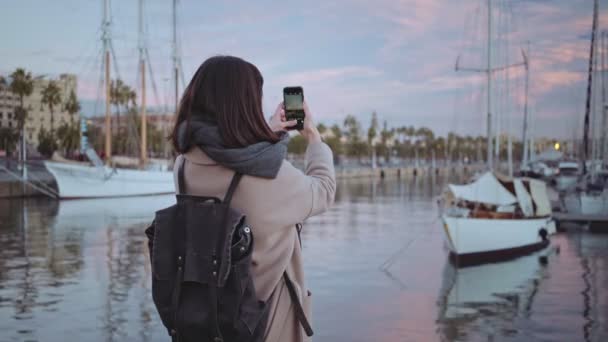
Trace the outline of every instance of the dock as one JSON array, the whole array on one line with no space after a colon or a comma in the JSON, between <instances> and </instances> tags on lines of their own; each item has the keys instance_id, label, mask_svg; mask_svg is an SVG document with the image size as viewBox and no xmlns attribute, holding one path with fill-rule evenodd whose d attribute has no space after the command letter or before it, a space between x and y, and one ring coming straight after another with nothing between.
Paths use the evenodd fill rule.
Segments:
<instances>
[{"instance_id":1,"label":"dock","mask_svg":"<svg viewBox=\"0 0 608 342\"><path fill-rule=\"evenodd\" d=\"M583 224L588 226L590 232L599 233L608 233L608 213L596 215L557 212L552 215L559 225L563 223L570 223Z\"/></svg>"}]
</instances>

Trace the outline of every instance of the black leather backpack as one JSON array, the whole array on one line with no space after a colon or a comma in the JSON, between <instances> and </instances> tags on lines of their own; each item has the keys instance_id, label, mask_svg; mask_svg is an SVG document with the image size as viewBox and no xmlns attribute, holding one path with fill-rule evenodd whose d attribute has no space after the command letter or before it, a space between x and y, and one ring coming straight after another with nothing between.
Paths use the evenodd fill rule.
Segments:
<instances>
[{"instance_id":1,"label":"black leather backpack","mask_svg":"<svg viewBox=\"0 0 608 342\"><path fill-rule=\"evenodd\" d=\"M177 203L170 207L157 211L152 225L146 229L152 270L152 297L163 323L174 342L204 341L223 342L242 341L263 342L267 324L269 304L257 298L250 270L254 238L243 214L230 207L231 198L242 176L238 172L233 177L223 201L215 197L208 197L185 195L184 174L185 158L178 170L178 186ZM284 278L295 308L296 314L307 334L311 337L312 331L306 319L292 283L284 272Z\"/></svg>"}]
</instances>

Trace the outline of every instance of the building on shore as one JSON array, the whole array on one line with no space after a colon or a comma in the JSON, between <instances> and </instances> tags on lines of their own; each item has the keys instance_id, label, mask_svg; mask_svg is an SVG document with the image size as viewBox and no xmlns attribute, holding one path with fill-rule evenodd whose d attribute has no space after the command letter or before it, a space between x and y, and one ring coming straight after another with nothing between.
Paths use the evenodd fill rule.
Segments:
<instances>
[{"instance_id":1,"label":"building on shore","mask_svg":"<svg viewBox=\"0 0 608 342\"><path fill-rule=\"evenodd\" d=\"M25 123L25 129L26 141L29 149L35 150L39 143L38 138L41 128L50 131L51 127L51 113L49 107L42 103L42 95L43 91L48 85L50 81L55 81L60 90L61 104L54 107L54 128L56 129L64 123L73 121L77 122L81 119L77 112L72 118L65 108L65 105L72 91L76 93L77 89L77 76L70 74L61 74L58 78L52 79L41 76L33 77L33 90L31 95L24 98L24 106L28 111L28 116ZM15 116L15 112L19 105L19 97L11 92L8 85L6 89L0 89L0 127L17 128L18 124ZM10 76L6 75L6 80L10 85Z\"/></svg>"}]
</instances>

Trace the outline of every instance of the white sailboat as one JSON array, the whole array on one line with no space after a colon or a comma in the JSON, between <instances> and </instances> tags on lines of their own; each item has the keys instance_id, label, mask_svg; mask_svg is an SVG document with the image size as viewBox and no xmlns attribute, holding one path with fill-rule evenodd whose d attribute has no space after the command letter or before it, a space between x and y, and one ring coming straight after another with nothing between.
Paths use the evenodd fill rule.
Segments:
<instances>
[{"instance_id":1,"label":"white sailboat","mask_svg":"<svg viewBox=\"0 0 608 342\"><path fill-rule=\"evenodd\" d=\"M606 65L605 61L608 55L605 51L608 47L605 40L606 34L602 35L600 52L602 75L600 79L602 93L601 100L601 111L598 110L595 102L599 97L595 95L594 89L598 82L594 80L594 75L597 70L598 59L597 47L598 43L597 38L599 9L597 0L594 0L594 6L590 52L586 101L586 108L584 120L582 166L582 177L575 182L562 197L564 207L568 214L573 214L577 216L578 221L595 221L600 225L606 226L608 219L608 170L604 169L606 156L606 118L608 114L608 109L606 97L605 75ZM601 120L598 120L598 111L602 114ZM596 127L599 123L599 133ZM591 148L591 156L588 155ZM588 146L591 141L591 147Z\"/></svg>"},{"instance_id":2,"label":"white sailboat","mask_svg":"<svg viewBox=\"0 0 608 342\"><path fill-rule=\"evenodd\" d=\"M102 39L104 48L105 84L105 142L106 160L108 165L104 165L93 150L82 146L93 165L85 165L81 163L45 161L46 167L56 180L58 191L57 197L62 199L137 196L172 193L175 191L172 170L155 170L145 169L148 164L147 151L146 86L146 68L149 62L147 58L148 54L144 39L143 8L143 0L139 0L139 32L140 36L139 45L140 59L141 101L140 114L141 120L140 169L115 168L110 166L112 162L111 123L110 102L110 55L112 51L112 47L110 30L111 26L110 17L110 0L104 0L104 17L102 23ZM176 104L178 95L178 74L179 60L178 55L174 53L175 77ZM176 39L176 28L175 17L176 5L175 0L173 4L174 32L174 39ZM177 44L174 40L173 46L175 52Z\"/></svg>"},{"instance_id":3,"label":"white sailboat","mask_svg":"<svg viewBox=\"0 0 608 342\"><path fill-rule=\"evenodd\" d=\"M492 36L491 32L492 22L492 0L487 0L488 12L487 67L483 69L475 68L461 68L457 60L456 71L461 70L487 73L487 158L489 171L470 184L462 185L450 185L444 196L442 218L444 225L444 235L452 260L462 266L497 261L514 257L546 247L549 243L549 235L555 232L555 224L551 217L551 208L544 182L538 180L525 178L504 178L493 172L493 156L492 105L492 76L495 71L522 66L527 67L527 56L523 54L524 62L495 67L492 66ZM509 170L512 175L512 161L509 157Z\"/></svg>"},{"instance_id":4,"label":"white sailboat","mask_svg":"<svg viewBox=\"0 0 608 342\"><path fill-rule=\"evenodd\" d=\"M549 244L549 235L555 233L555 224L551 216L550 202L547 196L545 183L539 180L523 178L504 179L491 172L488 172L472 183L465 185L450 185L445 197L447 201L445 211L442 216L445 240L453 260L462 265L469 265L512 258L544 248Z\"/></svg>"},{"instance_id":5,"label":"white sailboat","mask_svg":"<svg viewBox=\"0 0 608 342\"><path fill-rule=\"evenodd\" d=\"M62 199L87 198L114 197L136 196L173 193L175 191L172 172L168 171L144 170L133 169L111 168L107 166L100 168L93 166L54 162L48 162L44 164L56 181L58 189L58 197Z\"/></svg>"}]
</instances>

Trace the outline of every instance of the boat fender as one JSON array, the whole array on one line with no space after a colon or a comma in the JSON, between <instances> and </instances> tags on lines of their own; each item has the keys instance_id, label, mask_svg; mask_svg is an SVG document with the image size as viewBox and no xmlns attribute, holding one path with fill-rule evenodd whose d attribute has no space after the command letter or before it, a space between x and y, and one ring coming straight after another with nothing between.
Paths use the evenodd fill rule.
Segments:
<instances>
[{"instance_id":1,"label":"boat fender","mask_svg":"<svg viewBox=\"0 0 608 342\"><path fill-rule=\"evenodd\" d=\"M548 233L548 232L545 228L541 228L538 233L541 238L543 241L547 241Z\"/></svg>"}]
</instances>

